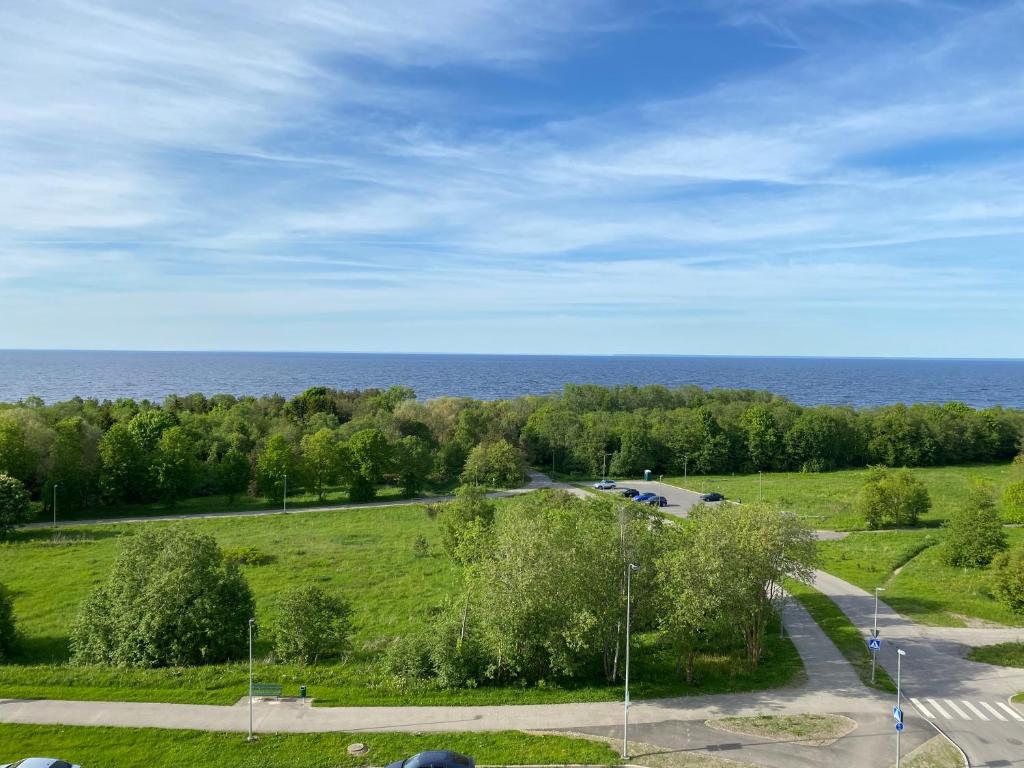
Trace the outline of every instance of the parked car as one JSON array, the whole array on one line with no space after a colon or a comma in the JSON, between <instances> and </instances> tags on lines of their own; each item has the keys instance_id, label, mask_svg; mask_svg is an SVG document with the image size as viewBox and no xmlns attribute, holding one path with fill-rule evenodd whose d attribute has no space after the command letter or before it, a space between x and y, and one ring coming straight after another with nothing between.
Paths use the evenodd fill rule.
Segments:
<instances>
[{"instance_id":1,"label":"parked car","mask_svg":"<svg viewBox=\"0 0 1024 768\"><path fill-rule=\"evenodd\" d=\"M646 502L647 500L656 496L656 494L649 492L644 492L646 493L641 493L632 498L639 502Z\"/></svg>"},{"instance_id":2,"label":"parked car","mask_svg":"<svg viewBox=\"0 0 1024 768\"><path fill-rule=\"evenodd\" d=\"M81 768L79 766L60 759L37 757L29 757L10 764L3 764L0 768Z\"/></svg>"},{"instance_id":3,"label":"parked car","mask_svg":"<svg viewBox=\"0 0 1024 768\"><path fill-rule=\"evenodd\" d=\"M614 481L605 479L602 479L593 485L594 488L600 490L612 490L616 488L616 485Z\"/></svg>"},{"instance_id":4,"label":"parked car","mask_svg":"<svg viewBox=\"0 0 1024 768\"><path fill-rule=\"evenodd\" d=\"M708 502L712 502L721 501L725 499L724 495L720 493L716 492L709 492L711 493L706 493L701 496L701 501Z\"/></svg>"},{"instance_id":5,"label":"parked car","mask_svg":"<svg viewBox=\"0 0 1024 768\"><path fill-rule=\"evenodd\" d=\"M668 505L668 500L664 496L656 495L651 494L650 497L643 500L643 503L653 506L664 507Z\"/></svg>"},{"instance_id":6,"label":"parked car","mask_svg":"<svg viewBox=\"0 0 1024 768\"><path fill-rule=\"evenodd\" d=\"M420 752L404 760L391 763L386 768L475 768L475 760L471 757L447 750L437 750Z\"/></svg>"},{"instance_id":7,"label":"parked car","mask_svg":"<svg viewBox=\"0 0 1024 768\"><path fill-rule=\"evenodd\" d=\"M625 488L621 490L621 495L626 498L634 498L641 493L636 489L630 488Z\"/></svg>"}]
</instances>

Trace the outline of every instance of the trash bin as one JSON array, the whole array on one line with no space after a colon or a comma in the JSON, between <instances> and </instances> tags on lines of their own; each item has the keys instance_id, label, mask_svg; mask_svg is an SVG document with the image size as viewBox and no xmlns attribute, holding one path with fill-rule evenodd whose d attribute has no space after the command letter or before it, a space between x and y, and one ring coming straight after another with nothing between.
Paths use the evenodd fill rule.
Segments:
<instances>
[{"instance_id":1,"label":"trash bin","mask_svg":"<svg viewBox=\"0 0 1024 768\"><path fill-rule=\"evenodd\" d=\"M651 481L652 471L648 469L644 469L644 480L647 481Z\"/></svg>"},{"instance_id":2,"label":"trash bin","mask_svg":"<svg viewBox=\"0 0 1024 768\"><path fill-rule=\"evenodd\" d=\"M300 697L301 699L305 699L307 695L307 686L305 685L301 685L300 688Z\"/></svg>"}]
</instances>

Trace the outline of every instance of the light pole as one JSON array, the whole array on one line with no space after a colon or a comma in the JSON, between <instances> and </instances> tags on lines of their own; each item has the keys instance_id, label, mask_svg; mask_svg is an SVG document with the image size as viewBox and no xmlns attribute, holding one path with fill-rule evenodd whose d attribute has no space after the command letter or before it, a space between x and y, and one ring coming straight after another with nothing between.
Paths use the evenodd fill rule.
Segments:
<instances>
[{"instance_id":1,"label":"light pole","mask_svg":"<svg viewBox=\"0 0 1024 768\"><path fill-rule=\"evenodd\" d=\"M57 490L60 485L55 483L53 487L53 526L55 530L57 526Z\"/></svg>"},{"instance_id":2,"label":"light pole","mask_svg":"<svg viewBox=\"0 0 1024 768\"><path fill-rule=\"evenodd\" d=\"M607 478L607 457L612 454L606 453L602 453L602 474L601 479L603 480Z\"/></svg>"},{"instance_id":3,"label":"light pole","mask_svg":"<svg viewBox=\"0 0 1024 768\"><path fill-rule=\"evenodd\" d=\"M873 638L877 638L879 633L877 624L878 614L878 596L880 591L884 591L884 588L880 587L876 587L874 590L875 601L874 602L874 617L872 634ZM872 648L872 663L871 682L875 683L876 667L876 661L877 651Z\"/></svg>"},{"instance_id":4,"label":"light pole","mask_svg":"<svg viewBox=\"0 0 1024 768\"><path fill-rule=\"evenodd\" d=\"M284 477L283 500L283 512L287 513L287 474L285 473Z\"/></svg>"},{"instance_id":5,"label":"light pole","mask_svg":"<svg viewBox=\"0 0 1024 768\"><path fill-rule=\"evenodd\" d=\"M639 570L640 565L629 563L627 569L627 591L626 624L624 691L624 720L623 743L623 759L629 759L628 740L628 728L630 703L629 692L629 672L631 617L631 577L632 573Z\"/></svg>"},{"instance_id":6,"label":"light pole","mask_svg":"<svg viewBox=\"0 0 1024 768\"><path fill-rule=\"evenodd\" d=\"M255 740L253 732L253 654L252 647L253 630L255 619L251 617L248 622L249 661L249 724L247 741L251 742Z\"/></svg>"},{"instance_id":7,"label":"light pole","mask_svg":"<svg viewBox=\"0 0 1024 768\"><path fill-rule=\"evenodd\" d=\"M900 709L901 697L901 685L900 681L901 675L901 660L905 653L902 649L897 649L897 709ZM896 731L896 768L900 767L900 738L902 727L902 716L898 722L898 727Z\"/></svg>"},{"instance_id":8,"label":"light pole","mask_svg":"<svg viewBox=\"0 0 1024 768\"><path fill-rule=\"evenodd\" d=\"M688 456L684 456L684 485L685 483L687 478L687 474Z\"/></svg>"},{"instance_id":9,"label":"light pole","mask_svg":"<svg viewBox=\"0 0 1024 768\"><path fill-rule=\"evenodd\" d=\"M762 471L760 470L758 471L759 479L759 502L763 501L763 482Z\"/></svg>"}]
</instances>

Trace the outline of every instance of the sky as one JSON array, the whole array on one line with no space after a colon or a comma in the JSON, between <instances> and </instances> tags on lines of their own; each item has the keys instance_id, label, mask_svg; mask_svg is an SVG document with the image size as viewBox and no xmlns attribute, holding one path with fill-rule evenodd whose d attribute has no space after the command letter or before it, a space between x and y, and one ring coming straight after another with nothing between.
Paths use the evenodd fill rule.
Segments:
<instances>
[{"instance_id":1,"label":"sky","mask_svg":"<svg viewBox=\"0 0 1024 768\"><path fill-rule=\"evenodd\" d=\"M1024 2L976 0L558 0L346 0L117 2L110 0L36 0L0 4L0 348L188 349L591 354L719 354L1024 358Z\"/></svg>"}]
</instances>

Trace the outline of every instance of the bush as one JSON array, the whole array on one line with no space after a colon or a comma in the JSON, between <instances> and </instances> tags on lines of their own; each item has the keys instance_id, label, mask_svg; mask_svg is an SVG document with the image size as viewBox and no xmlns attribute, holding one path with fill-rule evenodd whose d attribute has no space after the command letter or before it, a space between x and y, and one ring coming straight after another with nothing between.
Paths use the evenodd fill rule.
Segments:
<instances>
[{"instance_id":1,"label":"bush","mask_svg":"<svg viewBox=\"0 0 1024 768\"><path fill-rule=\"evenodd\" d=\"M11 533L16 526L29 522L31 518L31 510L29 504L29 495L21 481L6 474L0 474L0 540L9 538Z\"/></svg>"},{"instance_id":2,"label":"bush","mask_svg":"<svg viewBox=\"0 0 1024 768\"><path fill-rule=\"evenodd\" d=\"M249 619L255 611L250 588L234 562L227 562L213 537L181 528L145 529L126 539L124 546L105 583L98 587L84 604L72 628L71 641L74 662L81 664L109 664L121 667L184 666L225 661L246 655Z\"/></svg>"},{"instance_id":3,"label":"bush","mask_svg":"<svg viewBox=\"0 0 1024 768\"><path fill-rule=\"evenodd\" d=\"M442 545L446 554L457 561L464 563L475 561L482 552L483 540L495 518L495 505L486 495L481 487L473 486L461 486L456 491L456 499L441 505L437 514L441 535Z\"/></svg>"},{"instance_id":4,"label":"bush","mask_svg":"<svg viewBox=\"0 0 1024 768\"><path fill-rule=\"evenodd\" d=\"M463 483L496 487L513 487L519 485L526 476L525 464L521 451L504 439L500 439L492 442L480 444L473 448L467 457L461 479Z\"/></svg>"},{"instance_id":5,"label":"bush","mask_svg":"<svg viewBox=\"0 0 1024 768\"><path fill-rule=\"evenodd\" d=\"M418 535L414 541L413 546L413 554L417 557L425 557L429 555L429 544L424 535Z\"/></svg>"},{"instance_id":6,"label":"bush","mask_svg":"<svg viewBox=\"0 0 1024 768\"><path fill-rule=\"evenodd\" d=\"M16 639L16 631L12 600L5 587L0 584L0 660L9 657Z\"/></svg>"},{"instance_id":7,"label":"bush","mask_svg":"<svg viewBox=\"0 0 1024 768\"><path fill-rule=\"evenodd\" d=\"M866 481L857 496L854 507L855 512L863 517L869 528L875 529L890 525L916 525L920 516L930 510L931 502L927 489L921 481L915 478L908 469L895 471L882 467L872 467Z\"/></svg>"},{"instance_id":8,"label":"bush","mask_svg":"<svg viewBox=\"0 0 1024 768\"><path fill-rule=\"evenodd\" d=\"M941 552L942 558L947 565L963 567L978 567L986 565L1001 551L1007 548L1007 537L1000 517L997 511L992 491L983 485L972 490L966 506L954 513L948 521L946 539Z\"/></svg>"},{"instance_id":9,"label":"bush","mask_svg":"<svg viewBox=\"0 0 1024 768\"><path fill-rule=\"evenodd\" d=\"M275 560L274 556L266 553L253 546L237 546L223 549L223 557L226 562L234 563L240 565L247 565L256 566L268 564Z\"/></svg>"},{"instance_id":10,"label":"bush","mask_svg":"<svg viewBox=\"0 0 1024 768\"><path fill-rule=\"evenodd\" d=\"M339 596L328 594L318 586L308 585L295 588L286 593L278 605L274 629L274 649L277 656L282 661L304 665L314 663L321 658L341 655L349 649L351 631L351 610L347 602Z\"/></svg>"},{"instance_id":11,"label":"bush","mask_svg":"<svg viewBox=\"0 0 1024 768\"><path fill-rule=\"evenodd\" d=\"M1019 613L1024 613L1024 544L1009 552L1004 552L996 556L993 561L994 576L993 581L993 593L998 600L1012 610Z\"/></svg>"},{"instance_id":12,"label":"bush","mask_svg":"<svg viewBox=\"0 0 1024 768\"><path fill-rule=\"evenodd\" d=\"M1013 522L1024 522L1024 480L1008 484L1004 491L1002 497L1002 503L1006 520Z\"/></svg>"}]
</instances>

